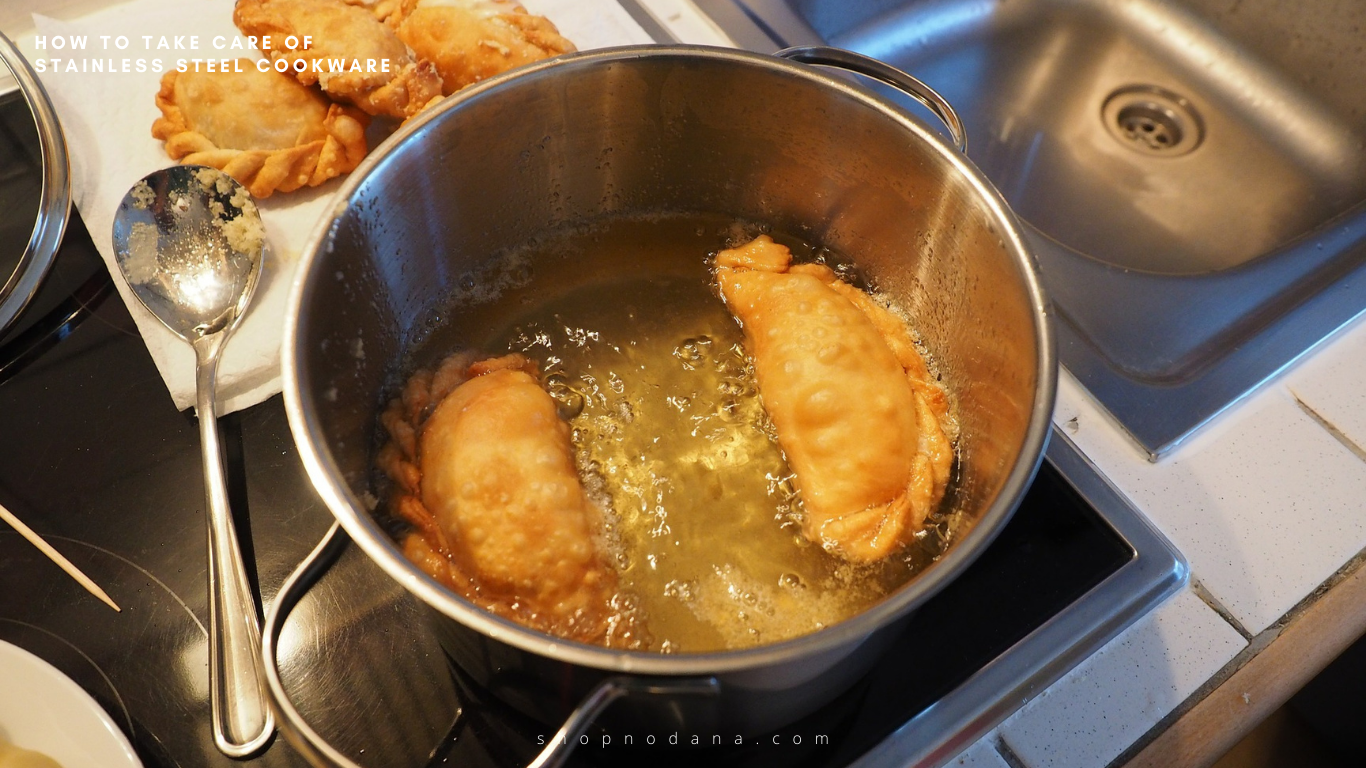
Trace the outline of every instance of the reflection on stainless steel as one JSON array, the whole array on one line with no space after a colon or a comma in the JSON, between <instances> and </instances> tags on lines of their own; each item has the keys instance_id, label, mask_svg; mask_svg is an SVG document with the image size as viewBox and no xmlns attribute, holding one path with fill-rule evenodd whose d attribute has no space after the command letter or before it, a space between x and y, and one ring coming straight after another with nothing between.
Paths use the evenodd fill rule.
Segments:
<instances>
[{"instance_id":1,"label":"reflection on stainless steel","mask_svg":"<svg viewBox=\"0 0 1366 768\"><path fill-rule=\"evenodd\" d=\"M322 540L283 584L268 614L263 642L267 678L283 736L311 765L419 765L453 739L464 723L445 657L425 627L415 600L353 548L346 548L347 538L334 523Z\"/></svg>"},{"instance_id":2,"label":"reflection on stainless steel","mask_svg":"<svg viewBox=\"0 0 1366 768\"><path fill-rule=\"evenodd\" d=\"M615 718L692 727L709 720L749 734L770 729L810 712L854 682L892 638L898 621L958 575L1004 525L1037 466L1048 432L1056 372L1048 314L1013 218L977 171L934 133L859 89L816 68L741 52L685 47L637 47L585 53L538 64L465 90L411 122L341 186L349 204L308 244L292 297L284 353L284 387L290 422L315 486L353 540L390 575L439 613L442 645L481 686L520 675L520 686L499 693L534 718L557 723L602 679L616 674L717 676L722 688L715 700L661 697L611 711ZM957 404L961 429L959 482L949 507L976 525L944 557L897 593L855 617L801 638L743 651L675 655L623 652L559 641L483 612L439 585L405 558L362 500L370 497L377 412L413 343L447 312L452 290L491 257L543 233L612 216L646 216L693 211L758 222L854 256L874 286L909 312ZM566 281L590 284L613 275L585 268Z\"/></svg>"},{"instance_id":3,"label":"reflection on stainless steel","mask_svg":"<svg viewBox=\"0 0 1366 768\"><path fill-rule=\"evenodd\" d=\"M218 433L215 394L217 365L226 340L246 308L260 274L263 251L259 214L244 187L219 170L197 166L175 166L143 177L124 198L116 214L113 231L116 260L132 291L153 315L194 348L197 364L197 403L209 515L210 668L209 684L215 742L227 756L246 757L264 748L274 731L273 717L267 705L260 659L260 637L255 605L233 525Z\"/></svg>"},{"instance_id":4,"label":"reflection on stainless steel","mask_svg":"<svg viewBox=\"0 0 1366 768\"><path fill-rule=\"evenodd\" d=\"M281 675L282 661L291 651L284 639L290 614L315 582L332 564L341 553L348 540L338 524L334 523L325 536L286 581L266 618L263 645L264 672L270 693L272 707L279 714L281 730L291 744L315 766L337 766L341 768L357 768L356 764L320 736L297 709L285 688Z\"/></svg>"},{"instance_id":5,"label":"reflection on stainless steel","mask_svg":"<svg viewBox=\"0 0 1366 768\"><path fill-rule=\"evenodd\" d=\"M24 56L4 34L0 34L0 60L19 84L37 126L42 168L42 184L38 196L37 217L22 253L14 263L9 255L0 256L0 264L7 268L0 271L0 337L27 305L49 270L63 236L70 211L71 196L69 174L69 164L64 136L50 100ZM11 262L13 266L13 273L6 273Z\"/></svg>"},{"instance_id":6,"label":"reflection on stainless steel","mask_svg":"<svg viewBox=\"0 0 1366 768\"><path fill-rule=\"evenodd\" d=\"M763 33L773 47L829 43L866 53L917 75L956 105L975 140L970 154L1025 222L1047 286L1065 322L1059 325L1061 359L1153 455L1162 453L1366 309L1366 156L1366 98L1358 84L1366 70L1359 30L1366 25L1366 5L1338 0L1296 4L1258 0L1229 5L1210 0L1107 2L935 0L931 2L704 0L701 5L740 40ZM1140 143L1120 139L1128 125ZM1115 100L1145 94L1147 103ZM1151 140L1152 151L1134 151Z\"/></svg>"},{"instance_id":7,"label":"reflection on stainless steel","mask_svg":"<svg viewBox=\"0 0 1366 768\"><path fill-rule=\"evenodd\" d=\"M951 105L939 94L927 85L914 77L882 62L852 51L824 46L801 46L782 50L774 54L779 57L798 62L839 68L854 72L877 80L901 91L920 103L932 112L944 123L953 144L960 152L967 152L967 136L962 121Z\"/></svg>"}]
</instances>

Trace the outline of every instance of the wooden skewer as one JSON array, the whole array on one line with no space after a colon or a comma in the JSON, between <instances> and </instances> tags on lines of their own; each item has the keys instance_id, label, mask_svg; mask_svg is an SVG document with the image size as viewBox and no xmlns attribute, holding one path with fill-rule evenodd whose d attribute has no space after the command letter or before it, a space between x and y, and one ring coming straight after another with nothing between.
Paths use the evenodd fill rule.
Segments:
<instances>
[{"instance_id":1,"label":"wooden skewer","mask_svg":"<svg viewBox=\"0 0 1366 768\"><path fill-rule=\"evenodd\" d=\"M121 612L120 607L91 579L2 505L0 505L0 518L11 525L17 532L36 547L93 595L101 600L116 611Z\"/></svg>"}]
</instances>

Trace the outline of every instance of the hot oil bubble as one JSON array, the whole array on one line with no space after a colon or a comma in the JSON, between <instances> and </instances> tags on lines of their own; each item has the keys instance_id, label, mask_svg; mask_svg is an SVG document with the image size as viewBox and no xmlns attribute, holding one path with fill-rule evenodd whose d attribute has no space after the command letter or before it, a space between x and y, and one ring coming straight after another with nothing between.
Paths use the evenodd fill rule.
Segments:
<instances>
[{"instance_id":1,"label":"hot oil bubble","mask_svg":"<svg viewBox=\"0 0 1366 768\"><path fill-rule=\"evenodd\" d=\"M704 335L688 339L675 348L673 355L681 361L686 370L695 370L700 363L705 359L713 342L710 337Z\"/></svg>"},{"instance_id":2,"label":"hot oil bubble","mask_svg":"<svg viewBox=\"0 0 1366 768\"><path fill-rule=\"evenodd\" d=\"M788 572L781 575L778 580L779 587L791 590L803 590L807 588L807 584L798 573Z\"/></svg>"},{"instance_id":3,"label":"hot oil bubble","mask_svg":"<svg viewBox=\"0 0 1366 768\"><path fill-rule=\"evenodd\" d=\"M636 611L639 607L636 596L628 592L618 592L613 595L611 599L612 606L624 612L629 612Z\"/></svg>"},{"instance_id":4,"label":"hot oil bubble","mask_svg":"<svg viewBox=\"0 0 1366 768\"><path fill-rule=\"evenodd\" d=\"M748 359L740 345L736 344L715 357L713 363L715 371L725 377L733 379L742 380L750 377L752 373Z\"/></svg>"},{"instance_id":5,"label":"hot oil bubble","mask_svg":"<svg viewBox=\"0 0 1366 768\"><path fill-rule=\"evenodd\" d=\"M582 412L585 406L585 396L570 385L566 376L561 373L555 373L546 377L545 384L547 391L557 404L557 410L561 418L567 421L574 419Z\"/></svg>"},{"instance_id":6,"label":"hot oil bubble","mask_svg":"<svg viewBox=\"0 0 1366 768\"><path fill-rule=\"evenodd\" d=\"M770 442L777 444L778 437L776 428L766 411L759 409L755 414L751 422L752 426L767 437Z\"/></svg>"},{"instance_id":7,"label":"hot oil bubble","mask_svg":"<svg viewBox=\"0 0 1366 768\"><path fill-rule=\"evenodd\" d=\"M685 603L693 601L696 596L697 586L695 582L688 580L671 580L664 585L664 596L677 599Z\"/></svg>"},{"instance_id":8,"label":"hot oil bubble","mask_svg":"<svg viewBox=\"0 0 1366 768\"><path fill-rule=\"evenodd\" d=\"M742 407L739 401L733 398L727 398L718 403L716 412L719 419L725 423L732 424L739 422L743 419Z\"/></svg>"},{"instance_id":9,"label":"hot oil bubble","mask_svg":"<svg viewBox=\"0 0 1366 768\"><path fill-rule=\"evenodd\" d=\"M790 502L796 497L795 474L777 475L770 473L765 476L769 496L784 502Z\"/></svg>"}]
</instances>

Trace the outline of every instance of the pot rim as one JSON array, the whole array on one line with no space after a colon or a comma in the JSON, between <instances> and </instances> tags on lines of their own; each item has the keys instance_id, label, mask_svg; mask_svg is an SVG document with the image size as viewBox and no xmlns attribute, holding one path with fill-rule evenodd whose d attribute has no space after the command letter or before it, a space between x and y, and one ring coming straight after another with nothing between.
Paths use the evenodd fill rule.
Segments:
<instances>
[{"instance_id":1,"label":"pot rim","mask_svg":"<svg viewBox=\"0 0 1366 768\"><path fill-rule=\"evenodd\" d=\"M1039 466L1049 435L1058 375L1052 313L1020 224L996 189L971 162L915 116L863 88L830 75L813 66L734 49L689 45L636 45L579 52L525 66L463 89L412 119L382 143L343 181L332 214L318 223L304 245L289 294L282 341L282 381L287 418L309 478L334 517L371 560L408 591L443 614L495 640L535 654L605 671L661 675L708 675L783 664L823 653L849 649L883 626L912 611L965 569L992 541L1014 511ZM899 123L907 132L947 159L985 202L1001 238L1018 263L1033 311L1037 350L1036 390L1022 448L997 496L972 530L939 561L887 598L851 618L809 634L750 649L671 654L611 649L553 637L491 614L469 603L412 564L374 519L364 503L347 487L315 419L315 397L301 387L301 354L296 341L301 309L314 281L314 263L355 192L398 146L444 113L498 91L512 80L619 62L662 58L713 60L771 69L834 89Z\"/></svg>"}]
</instances>

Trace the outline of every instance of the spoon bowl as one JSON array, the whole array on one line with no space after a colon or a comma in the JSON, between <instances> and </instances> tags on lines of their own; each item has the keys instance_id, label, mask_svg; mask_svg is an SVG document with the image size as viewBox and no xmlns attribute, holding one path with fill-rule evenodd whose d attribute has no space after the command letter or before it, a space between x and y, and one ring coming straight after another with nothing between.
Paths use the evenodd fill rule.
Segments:
<instances>
[{"instance_id":1,"label":"spoon bowl","mask_svg":"<svg viewBox=\"0 0 1366 768\"><path fill-rule=\"evenodd\" d=\"M218 749L230 757L244 758L262 749L274 731L273 716L266 702L256 604L248 582L233 523L217 430L215 395L217 365L227 338L243 315L260 276L265 247L264 232L256 206L246 189L222 171L202 166L177 166L150 173L131 188L116 211L113 229L116 263L131 289L148 311L193 347L196 354L196 406L202 443L208 514L210 621L210 695L213 732Z\"/></svg>"},{"instance_id":2,"label":"spoon bowl","mask_svg":"<svg viewBox=\"0 0 1366 768\"><path fill-rule=\"evenodd\" d=\"M152 173L135 184L123 200L115 216L114 233L116 260L129 285L148 310L176 334L192 343L199 338L231 328L247 307L261 270L264 242L258 210L248 191L224 172L201 166L175 166Z\"/></svg>"}]
</instances>

